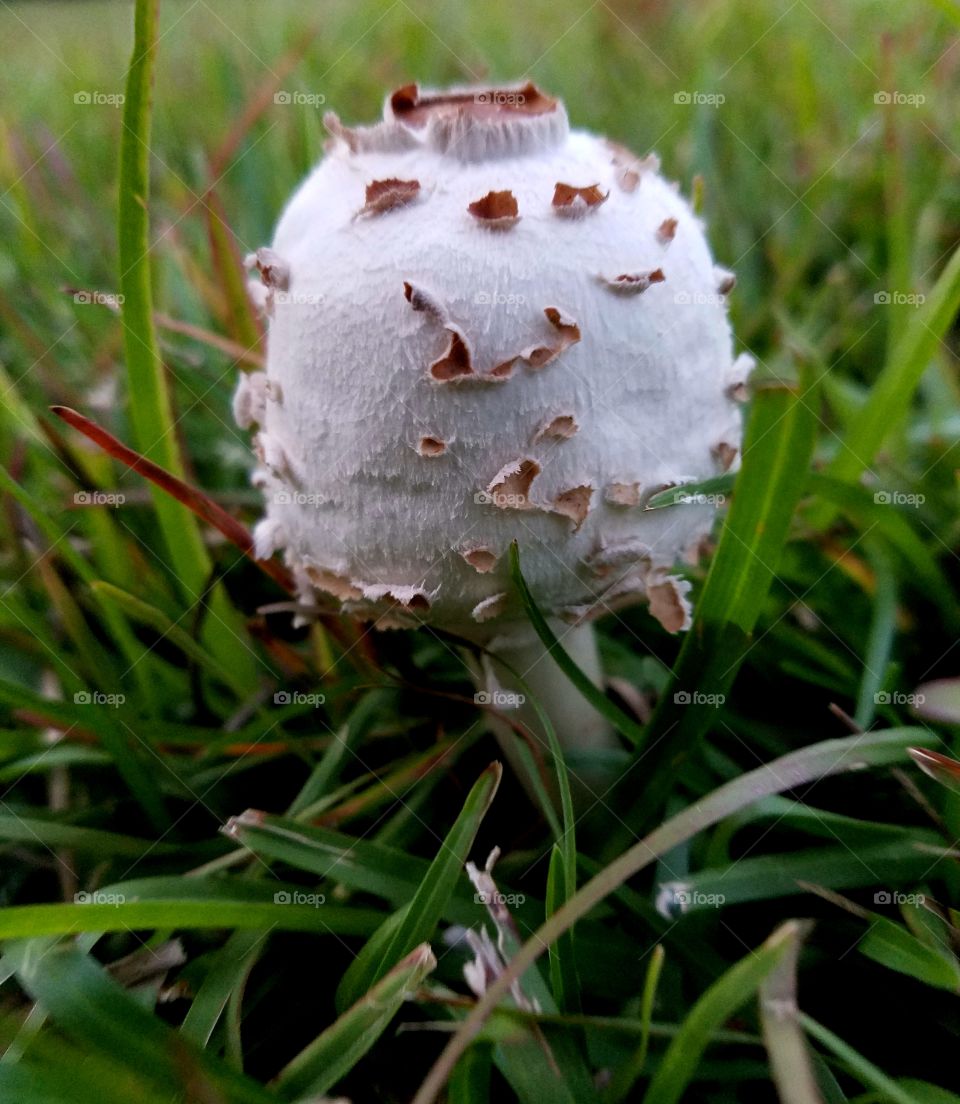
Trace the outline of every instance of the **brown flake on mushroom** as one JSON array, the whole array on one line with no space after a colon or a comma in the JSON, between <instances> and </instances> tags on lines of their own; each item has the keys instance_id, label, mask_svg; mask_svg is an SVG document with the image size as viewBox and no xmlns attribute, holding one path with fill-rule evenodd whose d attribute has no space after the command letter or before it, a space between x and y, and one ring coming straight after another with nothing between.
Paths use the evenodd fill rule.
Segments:
<instances>
[{"instance_id":1,"label":"brown flake on mushroom","mask_svg":"<svg viewBox=\"0 0 960 1104\"><path fill-rule=\"evenodd\" d=\"M691 623L691 606L685 595L690 588L690 583L677 576L652 576L647 585L650 612L668 632L674 633L688 629Z\"/></svg>"},{"instance_id":2,"label":"brown flake on mushroom","mask_svg":"<svg viewBox=\"0 0 960 1104\"><path fill-rule=\"evenodd\" d=\"M621 507L631 507L638 506L641 501L641 483L637 482L626 483L622 482L614 482L607 485L604 492L604 500L611 505Z\"/></svg>"},{"instance_id":3,"label":"brown flake on mushroom","mask_svg":"<svg viewBox=\"0 0 960 1104\"><path fill-rule=\"evenodd\" d=\"M486 597L473 607L471 615L474 620L480 623L490 620L502 614L506 608L508 596L506 592L502 592Z\"/></svg>"},{"instance_id":4,"label":"brown flake on mushroom","mask_svg":"<svg viewBox=\"0 0 960 1104\"><path fill-rule=\"evenodd\" d=\"M590 485L580 485L562 492L553 500L553 511L570 519L574 523L573 532L578 532L589 512L593 489Z\"/></svg>"},{"instance_id":5,"label":"brown flake on mushroom","mask_svg":"<svg viewBox=\"0 0 960 1104\"><path fill-rule=\"evenodd\" d=\"M535 460L528 458L519 458L504 466L486 488L486 494L492 504L501 509L518 509L523 510L536 508L529 500L529 492L534 479L541 473L541 467Z\"/></svg>"},{"instance_id":6,"label":"brown flake on mushroom","mask_svg":"<svg viewBox=\"0 0 960 1104\"><path fill-rule=\"evenodd\" d=\"M617 170L617 182L621 189L629 194L635 191L645 173L649 172L654 174L658 172L660 167L659 157L652 153L643 158L639 158L631 150L619 143L607 139L606 144L612 154L611 161Z\"/></svg>"},{"instance_id":7,"label":"brown flake on mushroom","mask_svg":"<svg viewBox=\"0 0 960 1104\"><path fill-rule=\"evenodd\" d=\"M671 217L664 220L659 226L656 233L657 238L660 243L664 245L669 244L675 237L678 221L675 217Z\"/></svg>"},{"instance_id":8,"label":"brown flake on mushroom","mask_svg":"<svg viewBox=\"0 0 960 1104\"><path fill-rule=\"evenodd\" d=\"M389 105L393 116L410 126L418 127L423 125L432 117L443 115L472 114L478 117L491 117L501 115L539 115L554 112L559 101L541 92L531 81L524 86L519 89L496 89L459 91L437 94L421 95L418 85L413 83L402 86L391 95Z\"/></svg>"},{"instance_id":9,"label":"brown flake on mushroom","mask_svg":"<svg viewBox=\"0 0 960 1104\"><path fill-rule=\"evenodd\" d=\"M725 373L725 394L732 400L739 403L746 402L749 396L747 383L756 363L752 355L745 352L738 355Z\"/></svg>"},{"instance_id":10,"label":"brown flake on mushroom","mask_svg":"<svg viewBox=\"0 0 960 1104\"><path fill-rule=\"evenodd\" d=\"M510 189L501 191L490 191L484 197L469 204L467 209L471 215L483 225L491 229L508 229L514 226L519 220L518 205L516 199Z\"/></svg>"},{"instance_id":11,"label":"brown flake on mushroom","mask_svg":"<svg viewBox=\"0 0 960 1104\"><path fill-rule=\"evenodd\" d=\"M612 279L601 275L597 278L608 288L615 293L623 295L637 295L643 293L654 284L664 282L665 276L662 269L658 268L648 272L632 273L622 273Z\"/></svg>"},{"instance_id":12,"label":"brown flake on mushroom","mask_svg":"<svg viewBox=\"0 0 960 1104\"><path fill-rule=\"evenodd\" d=\"M451 382L474 375L471 354L463 334L458 327L448 323L445 328L450 335L448 347L444 354L430 365L429 370L431 377L438 382Z\"/></svg>"},{"instance_id":13,"label":"brown flake on mushroom","mask_svg":"<svg viewBox=\"0 0 960 1104\"><path fill-rule=\"evenodd\" d=\"M737 456L738 452L737 447L725 441L721 441L712 447L711 452L723 472L729 471Z\"/></svg>"},{"instance_id":14,"label":"brown flake on mushroom","mask_svg":"<svg viewBox=\"0 0 960 1104\"><path fill-rule=\"evenodd\" d=\"M613 575L622 575L624 570L641 567L646 570L649 566L652 553L650 547L638 538L627 538L606 544L601 537L601 543L587 558L585 562L588 569L599 579L607 578Z\"/></svg>"},{"instance_id":15,"label":"brown flake on mushroom","mask_svg":"<svg viewBox=\"0 0 960 1104\"><path fill-rule=\"evenodd\" d=\"M296 475L288 454L277 438L260 430L252 437L252 446L255 454L262 464L278 479L296 481Z\"/></svg>"},{"instance_id":16,"label":"brown flake on mushroom","mask_svg":"<svg viewBox=\"0 0 960 1104\"><path fill-rule=\"evenodd\" d=\"M577 187L557 181L552 202L552 206L556 214L566 217L579 218L603 204L609 197L609 192L602 193L598 184L591 185L584 187Z\"/></svg>"},{"instance_id":17,"label":"brown flake on mushroom","mask_svg":"<svg viewBox=\"0 0 960 1104\"><path fill-rule=\"evenodd\" d=\"M548 307L543 310L546 318L559 334L558 339L552 344L545 344L530 346L521 352L497 365L490 373L490 378L501 379L509 378L516 360L524 360L531 369L539 369L550 363L566 349L581 340L581 332L576 322L564 315L555 307Z\"/></svg>"},{"instance_id":18,"label":"brown flake on mushroom","mask_svg":"<svg viewBox=\"0 0 960 1104\"><path fill-rule=\"evenodd\" d=\"M421 586L407 585L394 585L378 583L364 585L362 589L362 597L366 600L373 602L383 602L400 607L404 611L415 613L427 613L431 605L431 597Z\"/></svg>"},{"instance_id":19,"label":"brown flake on mushroom","mask_svg":"<svg viewBox=\"0 0 960 1104\"><path fill-rule=\"evenodd\" d=\"M403 281L404 295L414 311L426 313L442 323L446 323L446 313L434 297L430 293L419 287L414 285L407 281Z\"/></svg>"},{"instance_id":20,"label":"brown flake on mushroom","mask_svg":"<svg viewBox=\"0 0 960 1104\"><path fill-rule=\"evenodd\" d=\"M344 576L332 571L306 564L303 569L311 584L318 589L337 598L342 601L355 601L361 599L363 595L362 589Z\"/></svg>"},{"instance_id":21,"label":"brown flake on mushroom","mask_svg":"<svg viewBox=\"0 0 960 1104\"><path fill-rule=\"evenodd\" d=\"M717 293L724 296L730 293L734 288L736 284L736 277L735 273L719 266L714 266L713 273Z\"/></svg>"},{"instance_id":22,"label":"brown flake on mushroom","mask_svg":"<svg viewBox=\"0 0 960 1104\"><path fill-rule=\"evenodd\" d=\"M365 206L358 211L358 216L368 216L381 214L412 203L418 197L421 187L418 180L401 180L394 177L381 180L374 180L365 187Z\"/></svg>"},{"instance_id":23,"label":"brown flake on mushroom","mask_svg":"<svg viewBox=\"0 0 960 1104\"><path fill-rule=\"evenodd\" d=\"M573 415L566 414L554 417L537 431L534 437L535 443L548 438L561 440L571 438L578 432L579 427Z\"/></svg>"},{"instance_id":24,"label":"brown flake on mushroom","mask_svg":"<svg viewBox=\"0 0 960 1104\"><path fill-rule=\"evenodd\" d=\"M290 267L273 249L263 247L248 255L245 259L246 268L257 267L263 285L271 289L277 289L283 291L289 290L290 282Z\"/></svg>"},{"instance_id":25,"label":"brown flake on mushroom","mask_svg":"<svg viewBox=\"0 0 960 1104\"><path fill-rule=\"evenodd\" d=\"M460 554L464 560L480 574L488 574L495 566L499 556L487 547L475 547L468 549L461 550Z\"/></svg>"},{"instance_id":26,"label":"brown flake on mushroom","mask_svg":"<svg viewBox=\"0 0 960 1104\"><path fill-rule=\"evenodd\" d=\"M405 127L391 120L386 120L371 126L346 127L335 113L331 111L324 114L323 121L325 127L332 137L332 141L326 143L325 148L329 150L341 141L352 154L363 152L395 153L408 149L415 149L419 144L415 136Z\"/></svg>"},{"instance_id":27,"label":"brown flake on mushroom","mask_svg":"<svg viewBox=\"0 0 960 1104\"><path fill-rule=\"evenodd\" d=\"M437 457L442 455L446 452L447 444L444 440L435 436L423 436L420 440L417 446L417 452L424 457Z\"/></svg>"}]
</instances>

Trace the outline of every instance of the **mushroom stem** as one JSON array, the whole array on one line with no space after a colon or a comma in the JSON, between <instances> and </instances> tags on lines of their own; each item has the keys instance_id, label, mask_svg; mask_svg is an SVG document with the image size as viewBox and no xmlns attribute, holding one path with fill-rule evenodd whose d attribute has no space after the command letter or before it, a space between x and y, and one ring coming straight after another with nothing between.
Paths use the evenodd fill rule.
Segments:
<instances>
[{"instance_id":1,"label":"mushroom stem","mask_svg":"<svg viewBox=\"0 0 960 1104\"><path fill-rule=\"evenodd\" d=\"M593 782L607 777L609 753L620 750L621 745L610 725L592 706L559 667L530 626L524 625L490 641L481 662L472 661L469 666L479 693L497 712L489 713L488 726L500 744L507 759L532 796L534 791L528 779L528 769L518 751L518 732L497 714L501 713L524 725L533 735L548 766L543 781L548 792L555 796L555 774L549 767L549 743L534 707L525 695L533 695L550 720L564 753L575 753L578 765L570 780L575 796L590 797ZM574 628L552 619L549 624L572 660L595 685L602 687L602 669L593 625L585 622ZM593 770L589 762L594 753L597 760Z\"/></svg>"}]
</instances>

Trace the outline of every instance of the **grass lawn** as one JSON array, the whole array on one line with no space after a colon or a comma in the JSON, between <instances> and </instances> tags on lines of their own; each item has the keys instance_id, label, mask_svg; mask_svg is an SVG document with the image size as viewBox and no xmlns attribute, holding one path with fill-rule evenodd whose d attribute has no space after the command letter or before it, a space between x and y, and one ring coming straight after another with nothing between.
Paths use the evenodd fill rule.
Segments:
<instances>
[{"instance_id":1,"label":"grass lawn","mask_svg":"<svg viewBox=\"0 0 960 1104\"><path fill-rule=\"evenodd\" d=\"M0 773L0 1100L45 1104L254 1104L272 1101L550 1102L960 1104L960 600L960 333L960 4L955 0L677 0L394 1L174 0L114 3L0 1ZM377 633L339 615L295 625L278 557L271 577L238 548L262 512L249 440L230 413L238 373L262 362L263 328L245 292L241 257L268 243L286 199L324 152L326 109L350 123L378 119L385 93L412 80L435 86L523 79L563 98L573 123L659 158L702 216L715 257L739 278L729 304L738 347L756 357L741 470L724 482L710 556L685 567L695 619L687 635L670 635L639 605L597 622L607 693L584 689L619 732L610 782L592 802L538 799L503 756L455 639L433 628ZM549 722L540 741L512 737L561 798L596 763L551 755ZM499 941L498 979L478 998L466 984L467 928ZM116 438L195 489L200 517L121 461ZM494 849L509 922L496 923L465 872ZM552 647L519 557L507 579ZM565 677L584 677L557 651Z\"/></svg>"}]
</instances>

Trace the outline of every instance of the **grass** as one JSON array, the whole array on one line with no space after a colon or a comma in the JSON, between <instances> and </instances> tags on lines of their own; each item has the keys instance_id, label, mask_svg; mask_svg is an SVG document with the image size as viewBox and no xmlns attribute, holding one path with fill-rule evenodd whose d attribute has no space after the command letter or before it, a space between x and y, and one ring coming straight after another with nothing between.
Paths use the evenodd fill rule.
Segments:
<instances>
[{"instance_id":1,"label":"grass","mask_svg":"<svg viewBox=\"0 0 960 1104\"><path fill-rule=\"evenodd\" d=\"M164 3L151 50L152 3L130 5L2 3L5 62L0 78L0 503L0 1098L32 1102L303 1101L339 1094L358 1101L616 1101L957 1102L960 968L958 700L934 721L922 702L926 682L957 678L960 414L955 317L960 299L960 164L954 115L960 89L960 10L954 1L829 3L466 3ZM666 172L697 197L717 257L739 273L731 308L738 339L759 361L740 475L701 490L726 496L712 561L689 571L697 615L685 641L666 636L641 608L600 622L605 669L634 692L599 697L560 649L555 659L622 733L624 781L605 800L617 818L575 817L567 767L540 748L562 807L539 811L498 757L464 666L439 633L367 635L335 618L298 630L281 611L283 572L264 575L244 553L242 528L258 516L247 441L228 411L237 372L262 354L260 328L243 294L239 257L267 241L284 200L323 150L321 108L275 101L276 91L302 92L352 120L375 118L384 90L412 78L438 83L521 75L563 96L575 121L663 159ZM83 435L84 419L55 417L51 405L78 411L211 499L165 492ZM481 1000L464 984L465 947L450 934L487 925L509 965ZM462 867L502 848L494 877L512 904L496 928ZM518 557L513 572L534 626L552 643Z\"/></svg>"}]
</instances>

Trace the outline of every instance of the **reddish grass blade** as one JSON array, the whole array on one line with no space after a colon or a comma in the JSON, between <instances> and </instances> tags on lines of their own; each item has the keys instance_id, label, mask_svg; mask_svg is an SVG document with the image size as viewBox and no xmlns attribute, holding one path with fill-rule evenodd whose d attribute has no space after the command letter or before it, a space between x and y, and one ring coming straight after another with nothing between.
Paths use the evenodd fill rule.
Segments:
<instances>
[{"instance_id":1,"label":"reddish grass blade","mask_svg":"<svg viewBox=\"0 0 960 1104\"><path fill-rule=\"evenodd\" d=\"M83 434L110 455L153 483L189 509L202 520L215 528L290 594L294 591L293 581L286 569L279 562L258 560L254 554L252 537L248 529L202 492L190 486L121 442L106 430L73 409L62 406L51 406L50 411Z\"/></svg>"}]
</instances>

